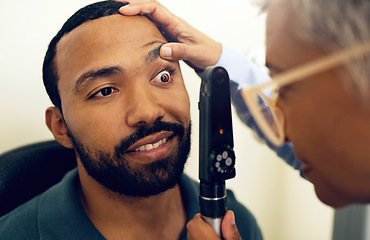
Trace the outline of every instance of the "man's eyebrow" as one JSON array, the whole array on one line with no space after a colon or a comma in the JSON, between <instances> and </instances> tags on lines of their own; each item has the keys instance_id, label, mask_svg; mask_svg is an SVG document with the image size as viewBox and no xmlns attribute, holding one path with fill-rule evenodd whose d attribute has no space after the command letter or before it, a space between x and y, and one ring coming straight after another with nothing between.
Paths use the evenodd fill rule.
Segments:
<instances>
[{"instance_id":1,"label":"man's eyebrow","mask_svg":"<svg viewBox=\"0 0 370 240\"><path fill-rule=\"evenodd\" d=\"M149 51L145 57L145 62L148 63L152 62L158 58L160 57L160 48L166 43L160 43L157 47ZM160 42L154 42L150 44L158 43Z\"/></svg>"},{"instance_id":2,"label":"man's eyebrow","mask_svg":"<svg viewBox=\"0 0 370 240\"><path fill-rule=\"evenodd\" d=\"M119 66L113 66L109 67L106 67L95 70L91 70L84 73L78 78L73 89L75 93L76 93L80 92L82 88L92 82L100 78L107 77L120 74L123 73L123 68Z\"/></svg>"}]
</instances>

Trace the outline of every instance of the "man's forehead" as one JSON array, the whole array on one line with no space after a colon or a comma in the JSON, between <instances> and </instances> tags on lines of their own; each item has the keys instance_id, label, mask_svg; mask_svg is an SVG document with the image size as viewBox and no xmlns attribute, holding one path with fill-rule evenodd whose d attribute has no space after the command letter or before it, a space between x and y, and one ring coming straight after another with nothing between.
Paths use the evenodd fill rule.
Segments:
<instances>
[{"instance_id":1,"label":"man's forehead","mask_svg":"<svg viewBox=\"0 0 370 240\"><path fill-rule=\"evenodd\" d=\"M126 36L122 40L128 39L137 38L141 35L145 35L149 38L151 33L156 33L160 35L159 31L154 24L148 19L142 16L125 16L118 14L114 14L116 15L105 16L94 20L90 20L82 24L63 36L60 41L60 43L67 42L70 38L72 41L79 40L89 40L98 38L102 38L105 36L113 37L120 34ZM131 34L135 31L135 35Z\"/></svg>"},{"instance_id":2,"label":"man's forehead","mask_svg":"<svg viewBox=\"0 0 370 240\"><path fill-rule=\"evenodd\" d=\"M112 15L89 21L80 25L63 37L58 44L55 61L58 74L61 79L75 79L85 71L89 71L93 68L98 68L102 66L121 64L128 61L134 57L141 57L143 53L146 56L151 49L155 49L166 41L155 25L147 18L140 16L132 16ZM148 58L153 57L149 54Z\"/></svg>"}]
</instances>

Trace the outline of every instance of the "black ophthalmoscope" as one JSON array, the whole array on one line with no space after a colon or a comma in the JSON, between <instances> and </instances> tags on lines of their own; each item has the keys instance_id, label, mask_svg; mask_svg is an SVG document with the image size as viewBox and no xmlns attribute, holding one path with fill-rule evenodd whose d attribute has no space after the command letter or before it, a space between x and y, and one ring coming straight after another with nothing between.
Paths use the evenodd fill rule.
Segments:
<instances>
[{"instance_id":1,"label":"black ophthalmoscope","mask_svg":"<svg viewBox=\"0 0 370 240\"><path fill-rule=\"evenodd\" d=\"M221 239L221 225L222 219L227 210L227 198L225 180L235 177L235 156L234 151L232 126L231 109L229 78L227 71L221 67L208 67L204 72L202 76L199 105L198 104L200 118L199 161L200 197L199 196L200 206L200 212L204 220L211 225Z\"/></svg>"}]
</instances>

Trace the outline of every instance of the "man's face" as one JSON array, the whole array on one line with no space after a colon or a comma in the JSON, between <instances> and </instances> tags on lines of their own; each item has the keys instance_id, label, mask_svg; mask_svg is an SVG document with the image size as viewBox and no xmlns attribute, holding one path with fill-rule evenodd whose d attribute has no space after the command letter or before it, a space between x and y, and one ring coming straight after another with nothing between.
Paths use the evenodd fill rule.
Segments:
<instances>
[{"instance_id":1,"label":"man's face","mask_svg":"<svg viewBox=\"0 0 370 240\"><path fill-rule=\"evenodd\" d=\"M190 148L190 116L189 99L182 77L178 62L165 61L159 57L159 48L166 41L152 22L141 16L129 17L113 15L84 23L63 37L57 46L56 65L59 78L58 86L61 98L64 119L80 160L89 175L106 187L118 193L133 196L147 196L160 193L176 184L184 166Z\"/></svg>"},{"instance_id":2,"label":"man's face","mask_svg":"<svg viewBox=\"0 0 370 240\"><path fill-rule=\"evenodd\" d=\"M337 207L354 202L366 202L370 201L370 171L370 111L362 108L342 81L346 77L344 68L339 67L279 89L278 105L282 110L286 119L285 130L288 140L293 143L296 157L304 163L302 169L306 177L314 184L317 196L325 203ZM272 76L285 71L306 62L326 55L318 47L307 43L297 38L293 28L294 18L289 6L289 0L284 0L272 4L269 9L267 21L267 48L266 61L270 68Z\"/></svg>"}]
</instances>

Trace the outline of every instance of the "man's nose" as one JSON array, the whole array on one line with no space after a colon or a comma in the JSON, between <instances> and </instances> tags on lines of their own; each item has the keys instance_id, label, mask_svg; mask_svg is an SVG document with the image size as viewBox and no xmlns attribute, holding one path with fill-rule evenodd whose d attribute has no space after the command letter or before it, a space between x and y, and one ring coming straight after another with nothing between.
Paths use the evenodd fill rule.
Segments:
<instances>
[{"instance_id":1,"label":"man's nose","mask_svg":"<svg viewBox=\"0 0 370 240\"><path fill-rule=\"evenodd\" d=\"M131 127L135 127L146 124L151 125L157 120L162 119L165 115L165 111L163 107L157 94L155 94L155 89L150 86L146 85L147 86L143 85L135 87L130 89L130 93L127 100L128 109L127 114L127 124Z\"/></svg>"}]
</instances>

